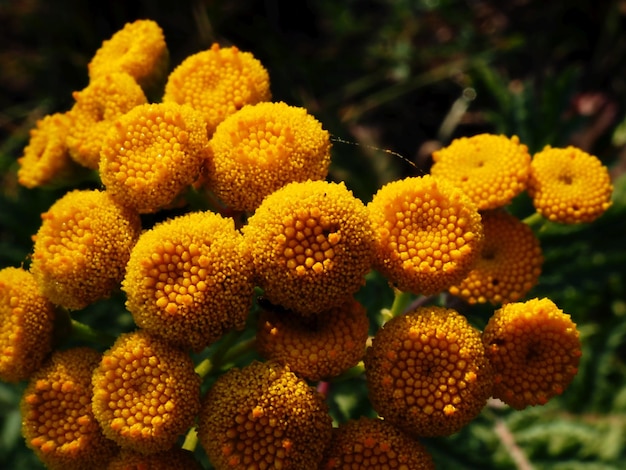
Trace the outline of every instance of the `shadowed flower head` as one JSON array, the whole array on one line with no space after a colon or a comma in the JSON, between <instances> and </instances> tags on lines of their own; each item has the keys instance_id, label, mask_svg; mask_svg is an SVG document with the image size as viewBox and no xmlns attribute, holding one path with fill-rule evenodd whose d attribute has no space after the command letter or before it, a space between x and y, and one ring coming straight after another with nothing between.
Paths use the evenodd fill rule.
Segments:
<instances>
[{"instance_id":1,"label":"shadowed flower head","mask_svg":"<svg viewBox=\"0 0 626 470\"><path fill-rule=\"evenodd\" d=\"M201 470L204 468L194 458L192 453L177 447L174 447L169 450L148 455L143 454L127 449L122 449L120 453L109 463L107 470Z\"/></svg>"},{"instance_id":2,"label":"shadowed flower head","mask_svg":"<svg viewBox=\"0 0 626 470\"><path fill-rule=\"evenodd\" d=\"M400 290L427 295L438 293L464 278L480 254L483 240L483 232L480 215L475 206L461 191L444 180L425 175L421 177L413 177L388 183L379 190L368 205L369 214L375 234L375 267Z\"/></svg>"},{"instance_id":3,"label":"shadowed flower head","mask_svg":"<svg viewBox=\"0 0 626 470\"><path fill-rule=\"evenodd\" d=\"M199 350L216 340L225 332L232 328L243 329L252 300L253 290L251 257L248 251L244 250L243 237L235 228L233 220L210 212L196 212L170 219L155 226L141 235L130 256L122 288L127 294L126 305L138 326L162 336L167 340L180 346Z\"/></svg>"},{"instance_id":4,"label":"shadowed flower head","mask_svg":"<svg viewBox=\"0 0 626 470\"><path fill-rule=\"evenodd\" d=\"M465 192L480 210L492 209L506 205L517 195L525 190L529 175L531 158L526 145L521 144L517 135L510 138L503 135L481 134L470 137L463 137L452 141L450 145L433 152L433 164L431 170L431 175L447 179Z\"/></svg>"},{"instance_id":5,"label":"shadowed flower head","mask_svg":"<svg viewBox=\"0 0 626 470\"><path fill-rule=\"evenodd\" d=\"M70 470L82 470L92 468L101 468L117 453L118 449L114 442L105 438L98 423L92 414L91 399L92 393L91 380L92 372L100 358L100 353L90 348L82 347L54 353L46 364L32 376L23 394L20 406L22 414L22 433L27 444L49 469Z\"/></svg>"},{"instance_id":6,"label":"shadowed flower head","mask_svg":"<svg viewBox=\"0 0 626 470\"><path fill-rule=\"evenodd\" d=\"M563 393L576 374L581 353L581 346L578 332L570 317L561 310L549 299L543 298L505 305L494 313L483 332L483 340L488 358L493 367L495 376L493 396L502 400L514 408L523 410L526 406L543 405L552 397Z\"/></svg>"},{"instance_id":7,"label":"shadowed flower head","mask_svg":"<svg viewBox=\"0 0 626 470\"><path fill-rule=\"evenodd\" d=\"M233 368L218 378L204 398L198 426L198 437L210 460L217 470L234 470L254 468L260 470L317 468L324 450L331 440L332 422L322 395L286 368L275 363L254 362L241 369Z\"/></svg>"},{"instance_id":8,"label":"shadowed flower head","mask_svg":"<svg viewBox=\"0 0 626 470\"><path fill-rule=\"evenodd\" d=\"M54 305L39 293L38 285L31 272L18 268L8 267L0 270L0 380L11 382L18 382L26 379L41 366L42 362L52 349L53 335L53 326L55 315Z\"/></svg>"},{"instance_id":9,"label":"shadowed flower head","mask_svg":"<svg viewBox=\"0 0 626 470\"><path fill-rule=\"evenodd\" d=\"M266 297L272 303L306 316L334 307L343 301L347 295L355 293L364 283L364 276L370 269L372 253L372 234L366 208L342 183L331 183L323 181L292 182L268 196L243 228L244 236L251 248L255 270Z\"/></svg>"},{"instance_id":10,"label":"shadowed flower head","mask_svg":"<svg viewBox=\"0 0 626 470\"><path fill-rule=\"evenodd\" d=\"M326 177L330 161L330 142L328 133L317 120L303 108L290 106L282 102L268 102L245 107L229 117L218 126L209 144L211 155L207 172L209 187L229 208L253 212L260 204L264 197L290 182L312 180L322 180Z\"/></svg>"},{"instance_id":11,"label":"shadowed flower head","mask_svg":"<svg viewBox=\"0 0 626 470\"><path fill-rule=\"evenodd\" d=\"M37 280L44 295L54 303L70 309L80 309L95 301L109 296L113 290L119 287L131 249L141 230L140 219L137 213L116 203L107 192L95 190L74 190L66 194L55 202L48 211L42 214L42 224L34 238L35 242L30 270Z\"/></svg>"},{"instance_id":12,"label":"shadowed flower head","mask_svg":"<svg viewBox=\"0 0 626 470\"><path fill-rule=\"evenodd\" d=\"M598 158L572 146L565 148L553 148L547 145L542 151L534 155L532 161L528 192L537 211L544 217L554 222L569 224L592 222L602 215L611 204L611 196L613 189L608 170Z\"/></svg>"},{"instance_id":13,"label":"shadowed flower head","mask_svg":"<svg viewBox=\"0 0 626 470\"><path fill-rule=\"evenodd\" d=\"M200 379L194 370L194 364L188 355L163 340L144 331L121 334L113 346L105 352L93 375L93 411L106 436L125 448L146 454L169 450L175 443L177 438L191 426L200 406Z\"/></svg>"},{"instance_id":14,"label":"shadowed flower head","mask_svg":"<svg viewBox=\"0 0 626 470\"><path fill-rule=\"evenodd\" d=\"M385 419L413 436L446 436L455 433L477 416L492 393L492 370L487 360L479 331L472 327L465 318L454 310L436 306L419 308L402 316L395 317L389 321L377 332L365 357L366 376L370 398L374 409Z\"/></svg>"},{"instance_id":15,"label":"shadowed flower head","mask_svg":"<svg viewBox=\"0 0 626 470\"><path fill-rule=\"evenodd\" d=\"M543 261L542 251L539 241L530 227L512 215L502 210L493 210L482 213L482 217L485 239L481 254L468 276L459 283L449 289L450 293L465 300L471 304L491 302L493 304L499 304L517 301L525 295L537 284Z\"/></svg>"}]
</instances>

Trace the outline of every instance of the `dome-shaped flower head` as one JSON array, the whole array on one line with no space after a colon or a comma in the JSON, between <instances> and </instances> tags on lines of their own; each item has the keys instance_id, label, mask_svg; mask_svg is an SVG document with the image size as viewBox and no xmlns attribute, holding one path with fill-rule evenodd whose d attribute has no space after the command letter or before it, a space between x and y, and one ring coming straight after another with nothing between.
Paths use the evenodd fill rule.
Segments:
<instances>
[{"instance_id":1,"label":"dome-shaped flower head","mask_svg":"<svg viewBox=\"0 0 626 470\"><path fill-rule=\"evenodd\" d=\"M200 406L200 377L195 373L193 361L186 353L163 340L144 331L121 334L111 348L105 352L93 375L93 411L106 436L126 448L145 454L149 454L168 450L175 444L178 437L191 427Z\"/></svg>"},{"instance_id":2,"label":"dome-shaped flower head","mask_svg":"<svg viewBox=\"0 0 626 470\"><path fill-rule=\"evenodd\" d=\"M290 182L325 179L330 162L330 145L329 134L316 119L303 108L290 106L282 102L267 102L245 107L229 117L219 125L209 143L210 157L207 161L207 185L229 208L252 212L260 205L264 197Z\"/></svg>"},{"instance_id":3,"label":"dome-shaped flower head","mask_svg":"<svg viewBox=\"0 0 626 470\"><path fill-rule=\"evenodd\" d=\"M39 368L52 349L53 335L53 326L55 315L54 305L46 298L39 293L38 284L30 272L20 268L8 267L0 270L0 380L11 382L18 382L26 379Z\"/></svg>"},{"instance_id":4,"label":"dome-shaped flower head","mask_svg":"<svg viewBox=\"0 0 626 470\"><path fill-rule=\"evenodd\" d=\"M435 467L431 456L423 445L417 440L410 437L402 432L387 421L374 418L361 417L357 420L350 420L333 429L333 437L330 445L320 466L320 470L330 470L334 469L347 470L376 469L420 470L434 470Z\"/></svg>"},{"instance_id":5,"label":"dome-shaped flower head","mask_svg":"<svg viewBox=\"0 0 626 470\"><path fill-rule=\"evenodd\" d=\"M314 381L335 377L358 363L364 354L368 337L369 321L364 307L357 301L350 297L341 305L307 318L301 317L279 309L262 309L259 319L259 326L256 337L257 348L263 357L274 360L289 367L296 374L309 380Z\"/></svg>"},{"instance_id":6,"label":"dome-shaped flower head","mask_svg":"<svg viewBox=\"0 0 626 470\"><path fill-rule=\"evenodd\" d=\"M141 213L154 212L168 205L184 190L197 179L207 155L208 143L201 117L198 113L188 106L167 103L138 105L114 121L103 141L99 167L101 179L107 190L117 200Z\"/></svg>"},{"instance_id":7,"label":"dome-shaped flower head","mask_svg":"<svg viewBox=\"0 0 626 470\"><path fill-rule=\"evenodd\" d=\"M341 303L347 295L354 294L364 283L364 276L370 270L372 254L372 232L366 208L342 183L331 183L323 181L292 182L268 196L243 228L244 236L251 247L255 271L266 298L272 303L306 316L329 309Z\"/></svg>"},{"instance_id":8,"label":"dome-shaped flower head","mask_svg":"<svg viewBox=\"0 0 626 470\"><path fill-rule=\"evenodd\" d=\"M332 421L322 395L287 368L272 362L265 363L255 362L241 369L233 368L217 379L204 398L198 420L198 438L216 470L234 470L254 468L261 470L317 468L330 441L332 430Z\"/></svg>"},{"instance_id":9,"label":"dome-shaped flower head","mask_svg":"<svg viewBox=\"0 0 626 470\"><path fill-rule=\"evenodd\" d=\"M136 212L122 206L112 199L107 192L95 190L74 190L66 194L55 202L42 216L42 224L34 238L35 242L30 270L37 280L44 295L54 303L70 309L80 309L96 301L109 296L119 285L122 280L131 249L139 235L141 228L141 221Z\"/></svg>"},{"instance_id":10,"label":"dome-shaped flower head","mask_svg":"<svg viewBox=\"0 0 626 470\"><path fill-rule=\"evenodd\" d=\"M110 461L106 470L202 470L203 468L198 461L195 460L192 452L176 447L169 449L170 450L147 455L127 449L122 449L119 454Z\"/></svg>"},{"instance_id":11,"label":"dome-shaped flower head","mask_svg":"<svg viewBox=\"0 0 626 470\"><path fill-rule=\"evenodd\" d=\"M251 257L243 243L243 237L235 228L233 220L210 212L195 212L169 219L142 233L131 253L122 287L127 296L126 306L138 326L161 336L180 347L200 350L220 337L231 328L240 329L244 327L248 311L252 304L253 290Z\"/></svg>"},{"instance_id":12,"label":"dome-shaped flower head","mask_svg":"<svg viewBox=\"0 0 626 470\"><path fill-rule=\"evenodd\" d=\"M415 436L446 436L457 432L478 415L491 395L493 376L481 339L481 334L461 315L454 310L436 306L432 307L420 307L404 315L392 318L376 334L364 360L369 394L372 405L379 415L409 434Z\"/></svg>"},{"instance_id":13,"label":"dome-shaped flower head","mask_svg":"<svg viewBox=\"0 0 626 470\"><path fill-rule=\"evenodd\" d=\"M530 168L531 158L526 145L521 144L517 135L510 138L503 135L481 134L470 137L463 137L454 140L447 146L432 153L433 163L431 170L431 175L444 178L465 192L480 210L492 209L506 205L517 195L526 189Z\"/></svg>"},{"instance_id":14,"label":"dome-shaped flower head","mask_svg":"<svg viewBox=\"0 0 626 470\"><path fill-rule=\"evenodd\" d=\"M537 283L541 270L543 259L540 243L531 228L512 215L502 210L497 209L481 213L485 239L481 255L466 278L449 289L450 293L465 300L471 304L491 302L493 305L517 301L529 292Z\"/></svg>"},{"instance_id":15,"label":"dome-shaped flower head","mask_svg":"<svg viewBox=\"0 0 626 470\"><path fill-rule=\"evenodd\" d=\"M189 105L201 112L206 124L207 136L211 136L220 122L246 105L271 100L269 74L262 64L251 53L241 51L235 46L222 48L216 43L209 49L189 56L171 72L167 80L163 101Z\"/></svg>"},{"instance_id":16,"label":"dome-shaped flower head","mask_svg":"<svg viewBox=\"0 0 626 470\"><path fill-rule=\"evenodd\" d=\"M75 102L69 113L72 119L72 123L67 138L67 144L72 158L81 165L93 169L97 169L99 164L101 147L105 135L114 120L129 111L136 106L147 103L143 90L128 73L118 72L100 76L92 81L81 91L73 92Z\"/></svg>"},{"instance_id":17,"label":"dome-shaped flower head","mask_svg":"<svg viewBox=\"0 0 626 470\"><path fill-rule=\"evenodd\" d=\"M369 212L376 239L374 267L400 290L427 295L438 293L464 278L480 254L483 240L481 217L475 205L459 190L444 180L425 175L421 177L412 177L388 183L379 190L368 205Z\"/></svg>"},{"instance_id":18,"label":"dome-shaped flower head","mask_svg":"<svg viewBox=\"0 0 626 470\"><path fill-rule=\"evenodd\" d=\"M523 410L526 406L543 405L552 397L563 393L577 373L581 350L579 335L575 323L548 298L535 299L524 302L506 304L493 314L483 332L483 340L488 358L494 370L494 385L493 396L500 399L514 408Z\"/></svg>"},{"instance_id":19,"label":"dome-shaped flower head","mask_svg":"<svg viewBox=\"0 0 626 470\"><path fill-rule=\"evenodd\" d=\"M594 221L605 212L611 204L611 196L613 188L608 170L598 158L572 146L565 148L553 148L547 145L542 151L534 155L531 164L531 172L528 189L529 194L537 211L544 217L552 221L566 224L587 223Z\"/></svg>"},{"instance_id":20,"label":"dome-shaped flower head","mask_svg":"<svg viewBox=\"0 0 626 470\"><path fill-rule=\"evenodd\" d=\"M118 445L104 437L101 429L92 412L91 401L92 393L91 376L100 359L100 353L90 348L80 347L54 353L49 361L32 376L23 394L20 406L22 415L22 432L26 443L49 469L70 470L83 470L89 468L102 468L118 451Z\"/></svg>"}]
</instances>

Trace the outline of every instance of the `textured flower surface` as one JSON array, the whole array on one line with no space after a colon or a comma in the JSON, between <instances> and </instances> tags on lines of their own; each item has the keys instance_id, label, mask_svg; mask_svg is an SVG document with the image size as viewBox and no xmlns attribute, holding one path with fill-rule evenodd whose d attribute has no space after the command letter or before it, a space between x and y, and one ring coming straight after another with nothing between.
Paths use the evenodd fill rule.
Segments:
<instances>
[{"instance_id":1,"label":"textured flower surface","mask_svg":"<svg viewBox=\"0 0 626 470\"><path fill-rule=\"evenodd\" d=\"M107 192L95 190L74 190L66 194L55 202L48 211L42 214L42 223L36 235L30 270L37 280L43 293L54 303L70 309L80 309L96 301L109 296L119 285L122 280L130 251L136 240L141 229L141 222L137 213L120 205L112 199Z\"/></svg>"},{"instance_id":2,"label":"textured flower surface","mask_svg":"<svg viewBox=\"0 0 626 470\"><path fill-rule=\"evenodd\" d=\"M241 369L234 368L220 376L204 397L198 423L198 437L211 462L217 470L234 470L255 468L259 470L280 469L316 469L331 438L332 422L322 395L286 368L273 362L255 362Z\"/></svg>"},{"instance_id":3,"label":"textured flower surface","mask_svg":"<svg viewBox=\"0 0 626 470\"><path fill-rule=\"evenodd\" d=\"M92 412L91 401L92 392L91 381L92 371L97 365L101 354L88 347L80 347L54 353L49 361L31 377L21 399L22 431L26 443L49 469L72 470L96 469L105 467L107 463L118 451L117 445L104 437L101 429Z\"/></svg>"},{"instance_id":4,"label":"textured flower surface","mask_svg":"<svg viewBox=\"0 0 626 470\"><path fill-rule=\"evenodd\" d=\"M481 254L468 276L459 283L449 289L450 293L465 300L471 304L491 302L493 305L517 301L525 295L537 284L543 261L543 257L540 243L531 228L509 213L497 209L481 213L485 239Z\"/></svg>"},{"instance_id":5,"label":"textured flower surface","mask_svg":"<svg viewBox=\"0 0 626 470\"><path fill-rule=\"evenodd\" d=\"M303 108L290 106L282 102L268 102L244 107L220 124L210 141L210 152L207 185L229 208L253 212L261 203L264 197L290 182L312 180L322 180L326 177L330 161L330 145L329 134L316 119Z\"/></svg>"},{"instance_id":6,"label":"textured flower surface","mask_svg":"<svg viewBox=\"0 0 626 470\"><path fill-rule=\"evenodd\" d=\"M480 255L483 239L481 217L476 207L463 193L444 180L425 175L421 177L412 177L388 183L377 192L367 207L375 234L375 259L374 266L400 290L427 295L438 293L464 278Z\"/></svg>"},{"instance_id":7,"label":"textured flower surface","mask_svg":"<svg viewBox=\"0 0 626 470\"><path fill-rule=\"evenodd\" d=\"M581 345L578 331L570 316L562 311L548 298L539 299L535 298L525 302L507 304L493 314L483 332L483 340L488 358L494 369L494 389L493 396L500 399L514 408L522 409L528 406L543 405L552 397L563 393L577 373L581 352Z\"/></svg>"},{"instance_id":8,"label":"textured flower surface","mask_svg":"<svg viewBox=\"0 0 626 470\"><path fill-rule=\"evenodd\" d=\"M174 447L169 450L147 455L127 449L122 449L120 453L110 461L107 470L201 470L204 468L194 458L192 453L177 447Z\"/></svg>"},{"instance_id":9,"label":"textured flower surface","mask_svg":"<svg viewBox=\"0 0 626 470\"><path fill-rule=\"evenodd\" d=\"M408 313L391 319L377 332L365 357L366 379L373 408L385 419L413 436L446 436L455 433L477 416L492 393L492 370L487 360L479 331L472 327L464 317L454 310L435 306L418 308Z\"/></svg>"},{"instance_id":10,"label":"textured flower surface","mask_svg":"<svg viewBox=\"0 0 626 470\"><path fill-rule=\"evenodd\" d=\"M372 255L372 233L366 208L342 183L331 183L323 181L292 182L268 196L243 228L244 236L251 247L254 266L260 285L269 301L303 315L310 315L334 307L343 301L347 295L355 293L365 282L364 276L370 270Z\"/></svg>"},{"instance_id":11,"label":"textured flower surface","mask_svg":"<svg viewBox=\"0 0 626 470\"><path fill-rule=\"evenodd\" d=\"M613 189L608 170L598 158L572 146L565 148L553 148L547 145L543 150L533 156L528 191L538 212L546 218L554 222L569 224L592 222L602 215L611 204L611 196Z\"/></svg>"},{"instance_id":12,"label":"textured flower surface","mask_svg":"<svg viewBox=\"0 0 626 470\"><path fill-rule=\"evenodd\" d=\"M433 164L431 168L431 174L438 177L445 178L465 192L480 210L492 209L506 205L517 195L526 189L530 168L531 158L526 145L522 144L517 136L509 138L503 135L480 134L470 137L463 137L453 140L449 146L433 152Z\"/></svg>"}]
</instances>

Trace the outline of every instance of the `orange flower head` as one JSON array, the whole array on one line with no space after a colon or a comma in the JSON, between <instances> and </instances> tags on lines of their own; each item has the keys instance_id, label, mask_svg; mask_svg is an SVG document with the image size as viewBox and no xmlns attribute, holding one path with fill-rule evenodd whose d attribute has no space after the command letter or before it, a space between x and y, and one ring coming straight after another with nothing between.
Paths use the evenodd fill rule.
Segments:
<instances>
[{"instance_id":1,"label":"orange flower head","mask_svg":"<svg viewBox=\"0 0 626 470\"><path fill-rule=\"evenodd\" d=\"M565 148L553 148L547 145L542 151L534 155L532 161L528 192L538 213L550 221L567 224L588 223L597 219L610 207L613 188L608 170L598 158L572 146Z\"/></svg>"},{"instance_id":2,"label":"orange flower head","mask_svg":"<svg viewBox=\"0 0 626 470\"><path fill-rule=\"evenodd\" d=\"M235 46L222 48L214 43L210 49L189 56L169 74L162 102L186 103L201 112L206 124L207 136L211 136L220 122L246 105L267 101L271 99L269 75L266 69L251 53L241 51Z\"/></svg>"},{"instance_id":3,"label":"orange flower head","mask_svg":"<svg viewBox=\"0 0 626 470\"><path fill-rule=\"evenodd\" d=\"M517 135L510 138L503 135L481 134L470 137L464 137L453 140L449 146L433 152L433 164L431 170L431 175L447 179L465 192L480 210L492 209L509 204L513 198L526 189L530 168L531 158L526 145L521 144Z\"/></svg>"},{"instance_id":4,"label":"orange flower head","mask_svg":"<svg viewBox=\"0 0 626 470\"><path fill-rule=\"evenodd\" d=\"M233 220L210 212L195 212L169 219L144 232L133 249L131 253L122 287L127 297L126 307L132 314L137 325L181 347L199 350L221 337L223 333L233 328L240 329L244 327L253 296L252 266L250 253L244 248L242 235L235 229Z\"/></svg>"},{"instance_id":5,"label":"orange flower head","mask_svg":"<svg viewBox=\"0 0 626 470\"><path fill-rule=\"evenodd\" d=\"M127 449L122 449L120 453L109 463L107 470L201 470L204 468L193 458L193 453L174 446L169 450L147 455Z\"/></svg>"},{"instance_id":6,"label":"orange flower head","mask_svg":"<svg viewBox=\"0 0 626 470\"><path fill-rule=\"evenodd\" d=\"M553 396L561 394L575 377L581 355L581 344L575 323L548 298L535 299L524 302L506 304L494 313L483 332L483 340L488 358L494 369L494 388L493 395L516 409L522 409L528 406L543 405Z\"/></svg>"},{"instance_id":7,"label":"orange flower head","mask_svg":"<svg viewBox=\"0 0 626 470\"><path fill-rule=\"evenodd\" d=\"M434 470L435 467L431 456L423 445L417 440L410 437L402 432L387 421L374 418L362 417L357 420L351 420L341 424L333 430L333 438L319 470L327 470L338 469L342 470L383 469L414 470Z\"/></svg>"},{"instance_id":8,"label":"orange flower head","mask_svg":"<svg viewBox=\"0 0 626 470\"><path fill-rule=\"evenodd\" d=\"M92 412L91 399L92 394L91 375L100 358L100 353L88 347L80 347L54 353L49 361L32 376L23 394L20 405L22 416L22 432L26 443L49 469L68 470L83 470L87 468L102 468L118 451L117 445L104 437L101 429Z\"/></svg>"},{"instance_id":9,"label":"orange flower head","mask_svg":"<svg viewBox=\"0 0 626 470\"><path fill-rule=\"evenodd\" d=\"M39 293L38 284L30 272L20 268L7 267L0 270L0 380L8 382L18 382L29 378L35 371L39 369L47 355L51 352L53 340L53 325L55 317L54 305Z\"/></svg>"},{"instance_id":10,"label":"orange flower head","mask_svg":"<svg viewBox=\"0 0 626 470\"><path fill-rule=\"evenodd\" d=\"M480 255L483 241L483 231L480 214L473 203L459 190L444 180L426 175L421 177L412 177L388 183L379 190L368 205L369 212L376 239L374 267L400 290L427 295L438 293L464 278Z\"/></svg>"},{"instance_id":11,"label":"orange flower head","mask_svg":"<svg viewBox=\"0 0 626 470\"><path fill-rule=\"evenodd\" d=\"M531 228L507 212L498 209L482 213L485 240L480 257L466 278L449 289L450 293L465 300L471 304L490 302L494 305L517 301L524 296L537 284L543 261L543 257L540 243Z\"/></svg>"},{"instance_id":12,"label":"orange flower head","mask_svg":"<svg viewBox=\"0 0 626 470\"><path fill-rule=\"evenodd\" d=\"M305 316L316 314L342 303L346 296L354 294L364 283L364 276L370 269L372 254L372 233L366 208L342 183L331 183L323 181L293 182L267 196L243 229L244 236L251 247L254 266L260 285L264 290L264 294L270 302Z\"/></svg>"},{"instance_id":13,"label":"orange flower head","mask_svg":"<svg viewBox=\"0 0 626 470\"><path fill-rule=\"evenodd\" d=\"M193 423L200 406L200 379L194 370L194 365L189 355L161 339L142 330L120 335L114 344L103 356L93 375L93 411L106 436L123 447L144 454L150 454L165 451L174 446L179 435L183 434Z\"/></svg>"},{"instance_id":14,"label":"orange flower head","mask_svg":"<svg viewBox=\"0 0 626 470\"><path fill-rule=\"evenodd\" d=\"M208 143L201 117L198 113L188 106L171 103L139 105L114 121L103 141L99 167L101 179L106 188L115 199L141 213L154 212L169 205L185 189L198 178L207 154Z\"/></svg>"},{"instance_id":15,"label":"orange flower head","mask_svg":"<svg viewBox=\"0 0 626 470\"><path fill-rule=\"evenodd\" d=\"M317 468L322 458L324 450L331 440L332 421L322 395L287 368L272 362L265 363L254 362L241 369L233 368L218 378L204 397L201 411L198 420L198 438L216 470L234 470L255 468L260 470Z\"/></svg>"},{"instance_id":16,"label":"orange flower head","mask_svg":"<svg viewBox=\"0 0 626 470\"><path fill-rule=\"evenodd\" d=\"M364 360L369 393L373 408L386 420L412 436L446 436L456 433L479 414L492 392L493 376L481 339L480 332L470 325L466 319L454 310L435 306L431 307L420 307L404 315L392 318L376 334Z\"/></svg>"},{"instance_id":17,"label":"orange flower head","mask_svg":"<svg viewBox=\"0 0 626 470\"><path fill-rule=\"evenodd\" d=\"M209 143L211 156L208 160L207 185L229 208L252 212L260 205L264 197L290 182L325 179L330 162L330 145L329 134L316 119L303 108L290 106L282 102L268 102L247 106L228 117L218 126Z\"/></svg>"},{"instance_id":18,"label":"orange flower head","mask_svg":"<svg viewBox=\"0 0 626 470\"><path fill-rule=\"evenodd\" d=\"M368 337L369 321L364 307L353 298L348 298L343 304L308 318L304 318L278 309L265 309L261 311L256 339L257 347L262 356L288 366L296 374L308 380L315 381L335 377L357 364L364 354Z\"/></svg>"},{"instance_id":19,"label":"orange flower head","mask_svg":"<svg viewBox=\"0 0 626 470\"><path fill-rule=\"evenodd\" d=\"M141 222L137 213L120 205L111 198L107 192L95 190L73 190L56 201L47 212L42 214L42 224L34 238L35 242L30 270L34 275L44 295L56 304L71 309L81 309L96 301L109 296L119 285L122 280L131 249L139 235L141 228Z\"/></svg>"}]
</instances>

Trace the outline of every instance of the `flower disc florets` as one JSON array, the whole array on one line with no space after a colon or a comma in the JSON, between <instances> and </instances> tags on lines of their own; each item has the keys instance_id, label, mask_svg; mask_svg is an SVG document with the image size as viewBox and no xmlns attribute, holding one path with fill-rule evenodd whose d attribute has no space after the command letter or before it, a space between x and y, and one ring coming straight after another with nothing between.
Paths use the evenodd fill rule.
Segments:
<instances>
[{"instance_id":1,"label":"flower disc florets","mask_svg":"<svg viewBox=\"0 0 626 470\"><path fill-rule=\"evenodd\" d=\"M169 450L148 455L143 454L127 449L122 449L120 453L109 463L106 470L203 470L203 467L194 458L192 452L176 447L169 449Z\"/></svg>"}]
</instances>

